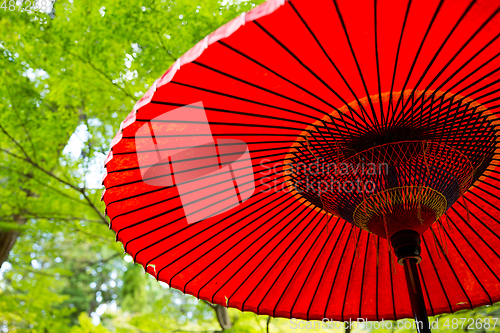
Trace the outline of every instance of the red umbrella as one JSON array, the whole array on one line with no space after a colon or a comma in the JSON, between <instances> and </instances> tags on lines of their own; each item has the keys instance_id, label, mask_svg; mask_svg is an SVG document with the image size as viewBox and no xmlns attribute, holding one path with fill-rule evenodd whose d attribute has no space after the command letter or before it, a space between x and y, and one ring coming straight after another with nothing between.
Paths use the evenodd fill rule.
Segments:
<instances>
[{"instance_id":1,"label":"red umbrella","mask_svg":"<svg viewBox=\"0 0 500 333\"><path fill-rule=\"evenodd\" d=\"M313 3L299 0L270 1L222 26L188 51L157 81L123 121L106 162L105 191L103 195L111 227L127 252L153 276L184 292L211 302L276 317L345 320L351 319L388 320L413 317L426 322L426 316L472 308L500 301L499 211L500 197L497 115L500 75L500 8L497 1L376 1L318 0Z\"/></svg>"}]
</instances>

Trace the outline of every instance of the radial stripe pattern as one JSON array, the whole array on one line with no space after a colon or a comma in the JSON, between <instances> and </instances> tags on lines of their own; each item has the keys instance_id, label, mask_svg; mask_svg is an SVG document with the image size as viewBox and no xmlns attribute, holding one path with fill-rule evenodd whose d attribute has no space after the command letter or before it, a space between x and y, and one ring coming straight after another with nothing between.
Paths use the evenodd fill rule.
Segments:
<instances>
[{"instance_id":1,"label":"radial stripe pattern","mask_svg":"<svg viewBox=\"0 0 500 333\"><path fill-rule=\"evenodd\" d=\"M500 91L500 4L486 0L397 1L393 0L317 0L313 3L303 0L269 1L219 28L180 58L148 91L121 125L106 161L103 198L111 228L128 253L152 275L183 292L214 303L276 317L343 320L363 318L370 320L393 320L412 316L406 285L403 267L397 264L386 240L322 209L321 198L290 191L289 162L312 161L317 155L334 156L341 154L352 156L381 142L381 138L418 133L410 140L421 140L420 134L464 151L470 160L472 186L422 236L422 261L418 268L429 316L500 302L500 178L498 142Z\"/></svg>"}]
</instances>

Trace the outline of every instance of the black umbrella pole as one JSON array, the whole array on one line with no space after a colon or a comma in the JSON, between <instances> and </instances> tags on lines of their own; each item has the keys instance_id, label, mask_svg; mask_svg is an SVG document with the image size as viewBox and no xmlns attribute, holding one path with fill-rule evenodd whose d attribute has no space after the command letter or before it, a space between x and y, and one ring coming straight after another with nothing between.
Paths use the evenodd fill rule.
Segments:
<instances>
[{"instance_id":1,"label":"black umbrella pole","mask_svg":"<svg viewBox=\"0 0 500 333\"><path fill-rule=\"evenodd\" d=\"M407 287L417 330L420 333L429 333L431 332L422 291L417 264L421 261L420 252L420 236L418 232L411 230L404 230L396 233L391 237L391 242L399 264L404 266Z\"/></svg>"},{"instance_id":2,"label":"black umbrella pole","mask_svg":"<svg viewBox=\"0 0 500 333\"><path fill-rule=\"evenodd\" d=\"M413 258L409 258L404 260L405 273L408 291L417 330L420 333L429 333L431 332L430 328L424 300L420 281L417 266L417 260Z\"/></svg>"}]
</instances>

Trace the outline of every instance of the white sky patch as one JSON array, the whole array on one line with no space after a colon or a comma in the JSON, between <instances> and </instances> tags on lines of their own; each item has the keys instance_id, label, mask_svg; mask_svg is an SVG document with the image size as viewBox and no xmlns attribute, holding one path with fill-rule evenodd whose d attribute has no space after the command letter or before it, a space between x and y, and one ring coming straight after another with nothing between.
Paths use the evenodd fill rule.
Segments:
<instances>
[{"instance_id":1,"label":"white sky patch","mask_svg":"<svg viewBox=\"0 0 500 333\"><path fill-rule=\"evenodd\" d=\"M82 177L84 174L85 187L89 189L98 189L102 187L101 181L104 171L104 163L106 156L105 154L98 152L94 152L94 156L90 158L85 169L81 168L78 171ZM66 146L63 150L63 154L73 161L80 159L82 151L85 147L86 143L91 137L86 124L80 124L70 138ZM89 122L90 126L100 124L100 121L96 119L90 119Z\"/></svg>"},{"instance_id":2,"label":"white sky patch","mask_svg":"<svg viewBox=\"0 0 500 333\"><path fill-rule=\"evenodd\" d=\"M249 1L247 0L224 0L221 2L221 6L231 5L238 4Z\"/></svg>"},{"instance_id":3,"label":"white sky patch","mask_svg":"<svg viewBox=\"0 0 500 333\"><path fill-rule=\"evenodd\" d=\"M129 68L130 68L134 59L132 55L128 54L127 53L124 61L126 67Z\"/></svg>"},{"instance_id":4,"label":"white sky patch","mask_svg":"<svg viewBox=\"0 0 500 333\"><path fill-rule=\"evenodd\" d=\"M104 6L99 9L99 12L103 18L105 14L105 7Z\"/></svg>"},{"instance_id":5,"label":"white sky patch","mask_svg":"<svg viewBox=\"0 0 500 333\"><path fill-rule=\"evenodd\" d=\"M12 268L12 265L8 262L4 261L0 268L0 281L3 280L3 273L7 272L8 271Z\"/></svg>"},{"instance_id":6,"label":"white sky patch","mask_svg":"<svg viewBox=\"0 0 500 333\"><path fill-rule=\"evenodd\" d=\"M100 319L99 315L95 312L91 312L92 322L94 326L98 326L100 323Z\"/></svg>"},{"instance_id":7,"label":"white sky patch","mask_svg":"<svg viewBox=\"0 0 500 333\"><path fill-rule=\"evenodd\" d=\"M52 12L54 0L34 0L33 2L32 0L33 6L37 8L37 11L42 11L40 12L48 13Z\"/></svg>"},{"instance_id":8,"label":"white sky patch","mask_svg":"<svg viewBox=\"0 0 500 333\"><path fill-rule=\"evenodd\" d=\"M132 43L131 45L134 52L137 53L138 53L142 51L140 47L138 46L140 45L136 43Z\"/></svg>"},{"instance_id":9,"label":"white sky patch","mask_svg":"<svg viewBox=\"0 0 500 333\"><path fill-rule=\"evenodd\" d=\"M102 180L104 163L106 155L102 153L95 152L93 157L89 163L86 176L85 177L86 187L90 189L98 189L102 187L101 180Z\"/></svg>"},{"instance_id":10,"label":"white sky patch","mask_svg":"<svg viewBox=\"0 0 500 333\"><path fill-rule=\"evenodd\" d=\"M75 160L79 158L85 145L85 144L90 137L90 133L88 131L86 124L80 124L75 131L71 136L66 146L63 150L63 154Z\"/></svg>"},{"instance_id":11,"label":"white sky patch","mask_svg":"<svg viewBox=\"0 0 500 333\"><path fill-rule=\"evenodd\" d=\"M108 304L103 304L99 305L95 312L96 312L98 316L101 316L106 310L108 306L106 305Z\"/></svg>"},{"instance_id":12,"label":"white sky patch","mask_svg":"<svg viewBox=\"0 0 500 333\"><path fill-rule=\"evenodd\" d=\"M42 266L36 259L32 259L31 264L34 269L38 269L37 270L42 268Z\"/></svg>"},{"instance_id":13,"label":"white sky patch","mask_svg":"<svg viewBox=\"0 0 500 333\"><path fill-rule=\"evenodd\" d=\"M29 68L23 74L23 76L27 77L31 81L33 82L37 80L37 79L41 79L43 80L49 78L49 75L45 71L41 69L37 69Z\"/></svg>"}]
</instances>

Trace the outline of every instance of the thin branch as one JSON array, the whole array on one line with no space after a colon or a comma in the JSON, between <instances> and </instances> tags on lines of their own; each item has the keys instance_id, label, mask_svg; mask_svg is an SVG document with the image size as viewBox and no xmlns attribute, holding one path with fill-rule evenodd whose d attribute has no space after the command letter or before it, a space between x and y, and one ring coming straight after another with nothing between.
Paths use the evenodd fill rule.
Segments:
<instances>
[{"instance_id":1,"label":"thin branch","mask_svg":"<svg viewBox=\"0 0 500 333\"><path fill-rule=\"evenodd\" d=\"M29 141L31 145L32 150L34 159L37 160L36 151L32 138L29 132L26 127L25 122L21 117L18 111L17 112L17 108L11 107L11 108L17 116L22 128L27 136ZM9 99L13 105L12 100L13 100L11 92L8 86L6 88ZM10 77L12 77L12 74L7 70L4 72Z\"/></svg>"},{"instance_id":2,"label":"thin branch","mask_svg":"<svg viewBox=\"0 0 500 333\"><path fill-rule=\"evenodd\" d=\"M75 270L74 273L76 275L84 272L87 267L90 267L98 264L102 264L106 263L111 260L120 256L122 254L118 253L114 253L116 254L110 256L110 257L104 259L100 259L95 261L76 261L76 263L85 265L79 269Z\"/></svg>"},{"instance_id":3,"label":"thin branch","mask_svg":"<svg viewBox=\"0 0 500 333\"><path fill-rule=\"evenodd\" d=\"M105 217L101 212L92 202L88 196L85 192L85 190L78 187L58 177L51 172L43 168L36 163L32 160L28 158L24 158L8 151L7 149L0 148L0 150L11 156L29 163L41 171L45 173L60 182L68 186L82 194L89 205L100 217L104 224L109 225Z\"/></svg>"},{"instance_id":4,"label":"thin branch","mask_svg":"<svg viewBox=\"0 0 500 333\"><path fill-rule=\"evenodd\" d=\"M31 161L31 159L30 157L19 142L12 137L0 123L0 130L17 146L18 146L27 159Z\"/></svg>"},{"instance_id":5,"label":"thin branch","mask_svg":"<svg viewBox=\"0 0 500 333\"><path fill-rule=\"evenodd\" d=\"M97 72L99 73L123 93L129 97L133 100L136 100L137 98L131 94L119 85L116 83L112 81L115 81L104 72L100 69L96 67L93 63L85 59L79 55L68 50L63 47L63 50L69 54L77 58L81 61L87 64L91 67Z\"/></svg>"},{"instance_id":6,"label":"thin branch","mask_svg":"<svg viewBox=\"0 0 500 333\"><path fill-rule=\"evenodd\" d=\"M59 221L67 221L65 222L73 221L77 221L102 224L102 220L97 220L81 218L77 217L60 217L52 215L38 215L30 213L26 214L22 214L28 219L55 219ZM11 216L0 216L0 221L3 222L15 222L15 219L12 219Z\"/></svg>"},{"instance_id":7,"label":"thin branch","mask_svg":"<svg viewBox=\"0 0 500 333\"><path fill-rule=\"evenodd\" d=\"M26 162L32 165L41 171L45 173L60 182L80 192L80 188L58 177L51 172L45 169L40 166L35 162L29 158L24 158L9 151L5 149L1 148L0 147L0 151L2 151L11 156L15 158Z\"/></svg>"},{"instance_id":8,"label":"thin branch","mask_svg":"<svg viewBox=\"0 0 500 333\"><path fill-rule=\"evenodd\" d=\"M216 306L205 300L201 300L213 309L217 308L216 307Z\"/></svg>"},{"instance_id":9,"label":"thin branch","mask_svg":"<svg viewBox=\"0 0 500 333\"><path fill-rule=\"evenodd\" d=\"M82 203L81 199L73 197L65 193L60 190L53 187L43 182L36 178L26 174L10 168L4 166L0 166L1 169L4 169L17 174L24 177L35 181L41 185L50 189L54 191L60 195L65 197L76 202L80 204L85 204L83 203Z\"/></svg>"},{"instance_id":10,"label":"thin branch","mask_svg":"<svg viewBox=\"0 0 500 333\"><path fill-rule=\"evenodd\" d=\"M102 239L108 242L112 239L111 238L102 236L87 232L82 229L75 227L69 227L72 229L76 231L84 234L91 237L98 238Z\"/></svg>"},{"instance_id":11,"label":"thin branch","mask_svg":"<svg viewBox=\"0 0 500 333\"><path fill-rule=\"evenodd\" d=\"M70 277L74 275L72 275L61 273L55 273L53 274L44 272L39 270L24 268L16 268L16 271L24 271L29 273L33 273L50 277L54 277L58 274L61 276Z\"/></svg>"}]
</instances>

